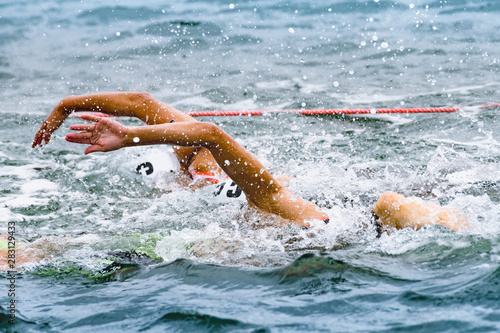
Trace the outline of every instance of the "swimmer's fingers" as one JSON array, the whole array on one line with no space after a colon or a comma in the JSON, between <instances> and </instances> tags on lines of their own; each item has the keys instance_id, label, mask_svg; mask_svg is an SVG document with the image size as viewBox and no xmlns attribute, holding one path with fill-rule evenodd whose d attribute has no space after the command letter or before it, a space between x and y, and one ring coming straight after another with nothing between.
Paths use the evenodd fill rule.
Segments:
<instances>
[{"instance_id":1,"label":"swimmer's fingers","mask_svg":"<svg viewBox=\"0 0 500 333\"><path fill-rule=\"evenodd\" d=\"M32 143L32 148L39 147L40 147L46 144L50 141L52 133L59 127L61 122L59 121L55 121L51 119L52 120L46 120L42 125L35 135L34 139Z\"/></svg>"},{"instance_id":2,"label":"swimmer's fingers","mask_svg":"<svg viewBox=\"0 0 500 333\"><path fill-rule=\"evenodd\" d=\"M75 113L72 113L72 116L75 117L82 118L82 116L90 114L93 115L101 117L113 117L115 116L99 112L94 112L90 113L86 112L79 112Z\"/></svg>"},{"instance_id":3,"label":"swimmer's fingers","mask_svg":"<svg viewBox=\"0 0 500 333\"><path fill-rule=\"evenodd\" d=\"M84 152L85 155L95 152L102 152L107 151L105 148L96 142L91 142L95 140L93 140L93 134L90 132L81 132L77 133L70 133L66 135L65 139L69 142L81 144L87 144L91 145L87 147Z\"/></svg>"},{"instance_id":4,"label":"swimmer's fingers","mask_svg":"<svg viewBox=\"0 0 500 333\"><path fill-rule=\"evenodd\" d=\"M105 152L106 150L102 147L98 145L90 145L89 148L88 146L84 152L85 156L86 155L90 153L97 152Z\"/></svg>"},{"instance_id":5,"label":"swimmer's fingers","mask_svg":"<svg viewBox=\"0 0 500 333\"><path fill-rule=\"evenodd\" d=\"M81 132L77 133L69 133L65 136L66 141L75 143L84 144L92 144L91 139L93 135L92 132Z\"/></svg>"},{"instance_id":6,"label":"swimmer's fingers","mask_svg":"<svg viewBox=\"0 0 500 333\"><path fill-rule=\"evenodd\" d=\"M58 112L52 113L44 122L40 128L35 135L35 137L32 143L32 148L42 146L46 144L50 141L52 133L57 129L58 129L65 119L66 119L67 115L66 113L61 114ZM84 114L79 117L82 119L92 121L98 123L103 117L93 114ZM81 128L83 129L74 128L74 130L88 130ZM72 129L73 125L69 127ZM95 124L91 125L95 127ZM74 126L79 126L78 124Z\"/></svg>"},{"instance_id":7,"label":"swimmer's fingers","mask_svg":"<svg viewBox=\"0 0 500 333\"><path fill-rule=\"evenodd\" d=\"M79 131L87 131L91 132L95 130L96 124L79 124L77 125L72 125L70 126L70 130Z\"/></svg>"},{"instance_id":8,"label":"swimmer's fingers","mask_svg":"<svg viewBox=\"0 0 500 333\"><path fill-rule=\"evenodd\" d=\"M40 147L46 144L50 141L51 135L51 133L47 130L42 127L36 134L32 143L32 148L39 147Z\"/></svg>"},{"instance_id":9,"label":"swimmer's fingers","mask_svg":"<svg viewBox=\"0 0 500 333\"><path fill-rule=\"evenodd\" d=\"M70 142L82 144L88 144L90 145L85 151L85 155L94 152L104 152L116 150L125 147L125 139L128 132L128 128L117 122L113 121L108 118L104 118L92 115L87 115L81 118L83 119L93 121L98 123L73 125L69 128L72 130L79 130L82 132L74 133L70 133L66 135L66 140Z\"/></svg>"},{"instance_id":10,"label":"swimmer's fingers","mask_svg":"<svg viewBox=\"0 0 500 333\"><path fill-rule=\"evenodd\" d=\"M67 117L70 112L66 109L62 108L59 104L47 117L42 124L39 130L38 130L32 143L33 148L41 146L49 142L52 134L62 125L64 121Z\"/></svg>"},{"instance_id":11,"label":"swimmer's fingers","mask_svg":"<svg viewBox=\"0 0 500 333\"><path fill-rule=\"evenodd\" d=\"M82 119L91 121L96 123L105 118L102 118L104 117L98 115L92 114L83 114L79 117Z\"/></svg>"}]
</instances>

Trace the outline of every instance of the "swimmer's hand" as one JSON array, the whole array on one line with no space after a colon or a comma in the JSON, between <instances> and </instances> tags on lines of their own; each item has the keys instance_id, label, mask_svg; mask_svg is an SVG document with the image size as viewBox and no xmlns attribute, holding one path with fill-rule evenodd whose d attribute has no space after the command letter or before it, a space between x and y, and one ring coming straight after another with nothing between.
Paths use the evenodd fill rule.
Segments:
<instances>
[{"instance_id":1,"label":"swimmer's hand","mask_svg":"<svg viewBox=\"0 0 500 333\"><path fill-rule=\"evenodd\" d=\"M43 123L40 128L37 132L35 136L32 144L32 148L38 147L47 144L50 140L51 136L61 125L71 112L71 111L64 107L63 101L57 106L56 106Z\"/></svg>"},{"instance_id":2,"label":"swimmer's hand","mask_svg":"<svg viewBox=\"0 0 500 333\"><path fill-rule=\"evenodd\" d=\"M119 123L108 118L105 118L89 114L80 116L82 119L95 122L91 124L82 124L69 126L71 130L82 131L78 133L71 133L67 134L65 139L70 142L82 144L88 144L91 145L85 149L85 155L94 152L104 152L116 150L124 147L128 131L127 127Z\"/></svg>"}]
</instances>

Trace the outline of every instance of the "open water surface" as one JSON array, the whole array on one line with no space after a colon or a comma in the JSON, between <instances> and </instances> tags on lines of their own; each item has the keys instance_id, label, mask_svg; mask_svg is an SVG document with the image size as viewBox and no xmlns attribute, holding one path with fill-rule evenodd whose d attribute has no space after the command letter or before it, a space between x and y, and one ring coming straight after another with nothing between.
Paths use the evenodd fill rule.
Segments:
<instances>
[{"instance_id":1,"label":"open water surface","mask_svg":"<svg viewBox=\"0 0 500 333\"><path fill-rule=\"evenodd\" d=\"M272 1L68 1L0 0L0 229L5 235L9 221L16 223L16 236L48 254L41 263L23 266L16 278L16 325L8 324L8 281L0 285L0 329L7 332L413 332L496 332L500 331L500 152L498 108L479 108L484 103L499 102L500 3L494 0L428 1L418 0ZM64 136L78 119L70 118L44 148L30 149L33 135L52 108L66 95L119 90L145 91L181 110L250 110L456 106L464 107L456 113L308 117L290 114L271 114L260 117L225 117L200 119L217 123L280 174L292 175L291 189L326 209L333 221L317 237L307 237L298 227L274 227L271 219L239 204L220 205L211 200L212 187L190 192L160 177L151 183L135 173L135 157L149 147L83 156L83 147L66 143ZM383 191L393 191L457 207L467 214L471 230L456 232L433 226L419 231L403 230L378 237L369 222L369 209ZM128 125L140 125L135 119L120 119Z\"/></svg>"}]
</instances>

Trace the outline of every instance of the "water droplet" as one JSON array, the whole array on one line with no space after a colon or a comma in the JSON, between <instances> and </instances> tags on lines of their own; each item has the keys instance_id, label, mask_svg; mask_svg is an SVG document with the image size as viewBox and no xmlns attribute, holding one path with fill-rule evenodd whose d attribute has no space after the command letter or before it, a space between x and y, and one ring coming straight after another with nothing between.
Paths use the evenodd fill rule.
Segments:
<instances>
[{"instance_id":1,"label":"water droplet","mask_svg":"<svg viewBox=\"0 0 500 333\"><path fill-rule=\"evenodd\" d=\"M138 137L134 137L133 140L133 142L137 143L140 142L140 138Z\"/></svg>"},{"instance_id":2,"label":"water droplet","mask_svg":"<svg viewBox=\"0 0 500 333\"><path fill-rule=\"evenodd\" d=\"M288 32L293 34L295 31L293 28L289 28L288 31Z\"/></svg>"}]
</instances>

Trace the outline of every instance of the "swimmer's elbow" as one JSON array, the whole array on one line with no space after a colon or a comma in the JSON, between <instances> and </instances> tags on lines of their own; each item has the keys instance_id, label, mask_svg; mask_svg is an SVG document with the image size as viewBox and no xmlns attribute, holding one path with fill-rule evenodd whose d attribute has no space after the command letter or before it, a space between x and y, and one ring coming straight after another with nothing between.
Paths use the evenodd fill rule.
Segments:
<instances>
[{"instance_id":1,"label":"swimmer's elbow","mask_svg":"<svg viewBox=\"0 0 500 333\"><path fill-rule=\"evenodd\" d=\"M149 101L154 100L154 97L150 94L146 92L132 92L130 93L126 93L126 95L131 104L144 104L148 102Z\"/></svg>"},{"instance_id":2,"label":"swimmer's elbow","mask_svg":"<svg viewBox=\"0 0 500 333\"><path fill-rule=\"evenodd\" d=\"M67 96L60 101L57 107L58 109L63 111L68 114L72 112L76 109L76 100L78 97L79 96L71 95L69 96Z\"/></svg>"},{"instance_id":3,"label":"swimmer's elbow","mask_svg":"<svg viewBox=\"0 0 500 333\"><path fill-rule=\"evenodd\" d=\"M218 146L225 140L230 139L230 136L218 126L212 123L200 123L202 127L201 132L202 130L203 136L203 146L207 148L212 148Z\"/></svg>"}]
</instances>

